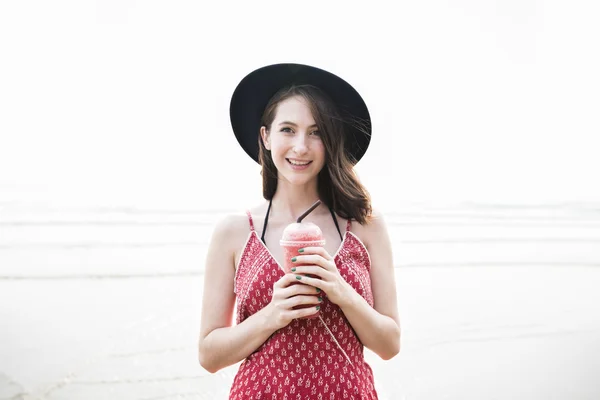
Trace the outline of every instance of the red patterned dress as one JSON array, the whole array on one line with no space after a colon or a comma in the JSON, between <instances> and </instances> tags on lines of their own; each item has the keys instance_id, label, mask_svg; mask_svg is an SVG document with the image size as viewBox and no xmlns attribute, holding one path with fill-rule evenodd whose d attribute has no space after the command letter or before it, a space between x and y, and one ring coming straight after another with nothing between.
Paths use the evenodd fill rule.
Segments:
<instances>
[{"instance_id":1,"label":"red patterned dress","mask_svg":"<svg viewBox=\"0 0 600 400\"><path fill-rule=\"evenodd\" d=\"M277 331L241 364L230 391L230 400L263 399L282 399L293 400L377 399L372 370L364 359L363 346L340 308L324 296L319 317L312 319L296 319L286 327ZM239 262L236 272L234 289L237 296L237 320L238 324L270 303L274 283L285 274L255 230L249 211L250 233ZM334 259L342 277L373 307L373 301L370 278L370 257L364 245L350 230L351 225L349 220L345 234Z\"/></svg>"}]
</instances>

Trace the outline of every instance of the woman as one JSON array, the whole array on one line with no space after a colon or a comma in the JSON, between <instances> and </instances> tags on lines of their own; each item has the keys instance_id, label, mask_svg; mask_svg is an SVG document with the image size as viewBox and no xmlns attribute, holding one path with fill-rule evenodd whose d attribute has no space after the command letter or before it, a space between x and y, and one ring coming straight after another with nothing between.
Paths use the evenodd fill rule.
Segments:
<instances>
[{"instance_id":1,"label":"woman","mask_svg":"<svg viewBox=\"0 0 600 400\"><path fill-rule=\"evenodd\" d=\"M383 219L371 206L369 194L353 172L353 166L364 155L370 140L370 120L367 108L359 94L341 78L317 68L296 64L276 64L256 70L242 80L232 98L230 113L234 132L242 148L262 166L264 203L252 208L245 214L228 216L216 225L207 256L198 360L207 371L214 372L243 360L230 390L230 399L377 399L372 371L362 355L364 345L386 360L396 356L400 347L400 334L391 246ZM283 229L318 200L323 202L304 219L320 226L326 241L325 247L307 247L295 257L296 269L290 273L283 272L283 252L279 244ZM232 325L234 311L237 323Z\"/></svg>"}]
</instances>

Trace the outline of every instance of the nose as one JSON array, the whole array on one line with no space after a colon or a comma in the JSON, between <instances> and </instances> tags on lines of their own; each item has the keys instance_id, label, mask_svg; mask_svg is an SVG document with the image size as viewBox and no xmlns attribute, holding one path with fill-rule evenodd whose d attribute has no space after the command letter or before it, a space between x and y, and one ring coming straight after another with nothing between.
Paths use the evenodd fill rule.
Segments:
<instances>
[{"instance_id":1,"label":"nose","mask_svg":"<svg viewBox=\"0 0 600 400\"><path fill-rule=\"evenodd\" d=\"M293 151L297 154L303 154L307 152L308 150L308 144L307 139L308 139L306 134L299 134L298 136L297 134L294 143Z\"/></svg>"}]
</instances>

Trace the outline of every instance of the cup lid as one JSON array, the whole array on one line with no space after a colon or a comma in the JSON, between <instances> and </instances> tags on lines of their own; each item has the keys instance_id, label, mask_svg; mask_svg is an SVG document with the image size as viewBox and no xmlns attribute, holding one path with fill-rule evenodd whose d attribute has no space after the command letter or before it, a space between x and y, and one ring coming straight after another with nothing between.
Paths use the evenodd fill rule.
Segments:
<instances>
[{"instance_id":1,"label":"cup lid","mask_svg":"<svg viewBox=\"0 0 600 400\"><path fill-rule=\"evenodd\" d=\"M324 239L311 241L309 240L287 240L281 239L280 241L280 245L283 246L302 246L306 247L315 246L324 246L326 242Z\"/></svg>"},{"instance_id":2,"label":"cup lid","mask_svg":"<svg viewBox=\"0 0 600 400\"><path fill-rule=\"evenodd\" d=\"M295 222L288 225L284 230L282 235L281 240L296 241L317 241L323 239L323 235L321 229L315 224L311 222L303 222L299 223Z\"/></svg>"}]
</instances>

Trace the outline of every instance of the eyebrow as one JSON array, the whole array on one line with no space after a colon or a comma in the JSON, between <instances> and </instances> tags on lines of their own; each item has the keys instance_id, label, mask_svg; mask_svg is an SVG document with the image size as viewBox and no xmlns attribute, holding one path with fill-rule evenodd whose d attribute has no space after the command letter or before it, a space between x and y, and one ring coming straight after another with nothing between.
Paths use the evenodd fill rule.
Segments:
<instances>
[{"instance_id":1,"label":"eyebrow","mask_svg":"<svg viewBox=\"0 0 600 400\"><path fill-rule=\"evenodd\" d=\"M288 121L284 121L278 124L279 126L284 125L291 125L297 127L298 125L292 122ZM309 126L309 128L316 127L317 127L317 124L312 124L314 125Z\"/></svg>"}]
</instances>

